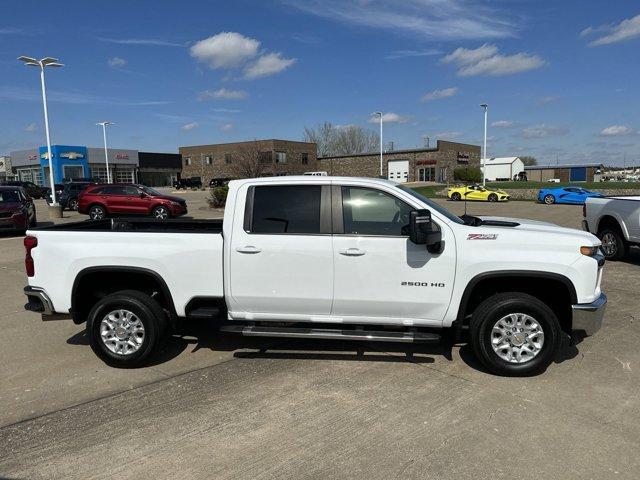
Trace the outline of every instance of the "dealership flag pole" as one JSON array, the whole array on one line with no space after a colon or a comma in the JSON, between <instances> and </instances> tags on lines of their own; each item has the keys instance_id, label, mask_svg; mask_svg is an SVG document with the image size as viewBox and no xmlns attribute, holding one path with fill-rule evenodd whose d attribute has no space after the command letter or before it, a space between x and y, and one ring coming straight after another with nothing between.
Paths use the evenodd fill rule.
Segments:
<instances>
[{"instance_id":1,"label":"dealership flag pole","mask_svg":"<svg viewBox=\"0 0 640 480\"><path fill-rule=\"evenodd\" d=\"M31 57L21 56L17 59L23 61L27 66L38 66L41 70L41 86L43 103L47 149L51 193L52 205L57 205L57 201L55 187L55 183L53 167L51 146L49 126L45 80L44 70L46 66L55 67L62 67L64 64L59 63L57 59L50 57L46 57L40 60Z\"/></svg>"},{"instance_id":2,"label":"dealership flag pole","mask_svg":"<svg viewBox=\"0 0 640 480\"><path fill-rule=\"evenodd\" d=\"M484 108L484 129L483 152L482 160L483 182L483 186L486 185L486 169L487 147L487 130L488 108L488 104L481 104L480 106Z\"/></svg>"},{"instance_id":3,"label":"dealership flag pole","mask_svg":"<svg viewBox=\"0 0 640 480\"><path fill-rule=\"evenodd\" d=\"M374 112L373 115L375 116L379 116L380 120L380 178L384 177L383 176L383 116L382 112Z\"/></svg>"},{"instance_id":4,"label":"dealership flag pole","mask_svg":"<svg viewBox=\"0 0 640 480\"><path fill-rule=\"evenodd\" d=\"M96 124L97 125L101 125L103 130L104 149L105 155L105 161L107 173L107 183L111 184L111 178L109 169L108 156L107 140L106 133L106 127L109 125L114 125L114 123L108 121L104 121Z\"/></svg>"}]
</instances>

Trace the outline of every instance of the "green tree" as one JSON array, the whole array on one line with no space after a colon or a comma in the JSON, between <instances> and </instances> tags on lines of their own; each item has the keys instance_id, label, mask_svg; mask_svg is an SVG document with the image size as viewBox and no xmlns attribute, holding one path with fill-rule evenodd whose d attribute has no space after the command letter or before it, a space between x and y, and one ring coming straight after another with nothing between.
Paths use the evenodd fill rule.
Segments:
<instances>
[{"instance_id":1,"label":"green tree","mask_svg":"<svg viewBox=\"0 0 640 480\"><path fill-rule=\"evenodd\" d=\"M466 166L462 166L454 169L454 180L459 181L474 183L482 181L482 170L478 167Z\"/></svg>"}]
</instances>

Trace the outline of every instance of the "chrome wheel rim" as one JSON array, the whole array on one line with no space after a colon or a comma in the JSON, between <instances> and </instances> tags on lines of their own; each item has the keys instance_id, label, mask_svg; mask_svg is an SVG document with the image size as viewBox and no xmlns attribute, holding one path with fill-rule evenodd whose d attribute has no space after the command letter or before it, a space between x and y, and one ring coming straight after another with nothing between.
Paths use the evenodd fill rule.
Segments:
<instances>
[{"instance_id":1,"label":"chrome wheel rim","mask_svg":"<svg viewBox=\"0 0 640 480\"><path fill-rule=\"evenodd\" d=\"M166 219L168 216L168 212L164 207L160 207L155 210L155 218L160 219Z\"/></svg>"},{"instance_id":2,"label":"chrome wheel rim","mask_svg":"<svg viewBox=\"0 0 640 480\"><path fill-rule=\"evenodd\" d=\"M69 208L72 210L77 210L78 205L76 200L72 200L71 202L70 200Z\"/></svg>"},{"instance_id":3,"label":"chrome wheel rim","mask_svg":"<svg viewBox=\"0 0 640 480\"><path fill-rule=\"evenodd\" d=\"M103 218L104 216L104 211L100 208L93 208L92 210L91 208L90 217L94 220L99 220Z\"/></svg>"},{"instance_id":4,"label":"chrome wheel rim","mask_svg":"<svg viewBox=\"0 0 640 480\"><path fill-rule=\"evenodd\" d=\"M606 256L612 256L616 254L617 250L617 244L616 239L613 233L607 232L602 236L601 240L602 244L601 248Z\"/></svg>"},{"instance_id":5,"label":"chrome wheel rim","mask_svg":"<svg viewBox=\"0 0 640 480\"><path fill-rule=\"evenodd\" d=\"M545 195L544 201L546 204L550 204L554 203L554 199L551 195L547 195L546 197Z\"/></svg>"},{"instance_id":6,"label":"chrome wheel rim","mask_svg":"<svg viewBox=\"0 0 640 480\"><path fill-rule=\"evenodd\" d=\"M491 342L493 350L501 359L511 363L521 364L529 362L535 358L543 348L544 342L544 332L539 322L531 316L521 313L513 313L500 318L494 325L491 332Z\"/></svg>"},{"instance_id":7,"label":"chrome wheel rim","mask_svg":"<svg viewBox=\"0 0 640 480\"><path fill-rule=\"evenodd\" d=\"M144 341L145 333L144 326L141 321L133 312L124 309L120 309L109 312L102 320L100 326L100 336L103 343L109 351L118 355L126 356L138 351Z\"/></svg>"}]
</instances>

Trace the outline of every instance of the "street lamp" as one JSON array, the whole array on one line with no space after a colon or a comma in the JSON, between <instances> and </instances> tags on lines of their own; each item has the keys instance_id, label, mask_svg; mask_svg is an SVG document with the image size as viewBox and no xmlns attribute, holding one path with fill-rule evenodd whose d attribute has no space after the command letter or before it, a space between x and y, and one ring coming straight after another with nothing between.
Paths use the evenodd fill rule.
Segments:
<instances>
[{"instance_id":1,"label":"street lamp","mask_svg":"<svg viewBox=\"0 0 640 480\"><path fill-rule=\"evenodd\" d=\"M380 176L382 179L383 175L383 116L382 112L377 111L379 112L373 112L374 117L375 116L379 116L380 122Z\"/></svg>"},{"instance_id":2,"label":"street lamp","mask_svg":"<svg viewBox=\"0 0 640 480\"><path fill-rule=\"evenodd\" d=\"M484 129L483 152L482 160L483 182L483 186L486 185L486 169L487 147L487 131L488 109L488 104L485 103L480 105L484 110Z\"/></svg>"},{"instance_id":3,"label":"street lamp","mask_svg":"<svg viewBox=\"0 0 640 480\"><path fill-rule=\"evenodd\" d=\"M17 59L23 61L25 65L39 67L41 71L41 85L43 104L46 136L48 156L50 182L52 205L57 206L57 201L55 187L54 175L52 159L51 145L49 128L47 102L45 83L45 76L44 71L45 67L62 67L64 64L59 63L58 59L50 57L46 57L40 60L31 57L21 56Z\"/></svg>"},{"instance_id":4,"label":"street lamp","mask_svg":"<svg viewBox=\"0 0 640 480\"><path fill-rule=\"evenodd\" d=\"M103 133L104 147L105 157L105 161L107 173L107 183L111 183L110 171L109 170L108 155L107 142L106 131L106 127L114 124L113 122L105 121L101 122L98 122L96 125L102 126Z\"/></svg>"}]
</instances>

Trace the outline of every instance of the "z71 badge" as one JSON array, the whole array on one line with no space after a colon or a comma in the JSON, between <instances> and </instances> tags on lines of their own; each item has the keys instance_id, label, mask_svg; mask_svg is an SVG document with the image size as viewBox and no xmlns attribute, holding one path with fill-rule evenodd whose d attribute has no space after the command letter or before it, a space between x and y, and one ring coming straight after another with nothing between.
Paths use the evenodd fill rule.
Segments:
<instances>
[{"instance_id":1,"label":"z71 badge","mask_svg":"<svg viewBox=\"0 0 640 480\"><path fill-rule=\"evenodd\" d=\"M499 234L468 234L467 240L493 240L497 239L498 235Z\"/></svg>"}]
</instances>

